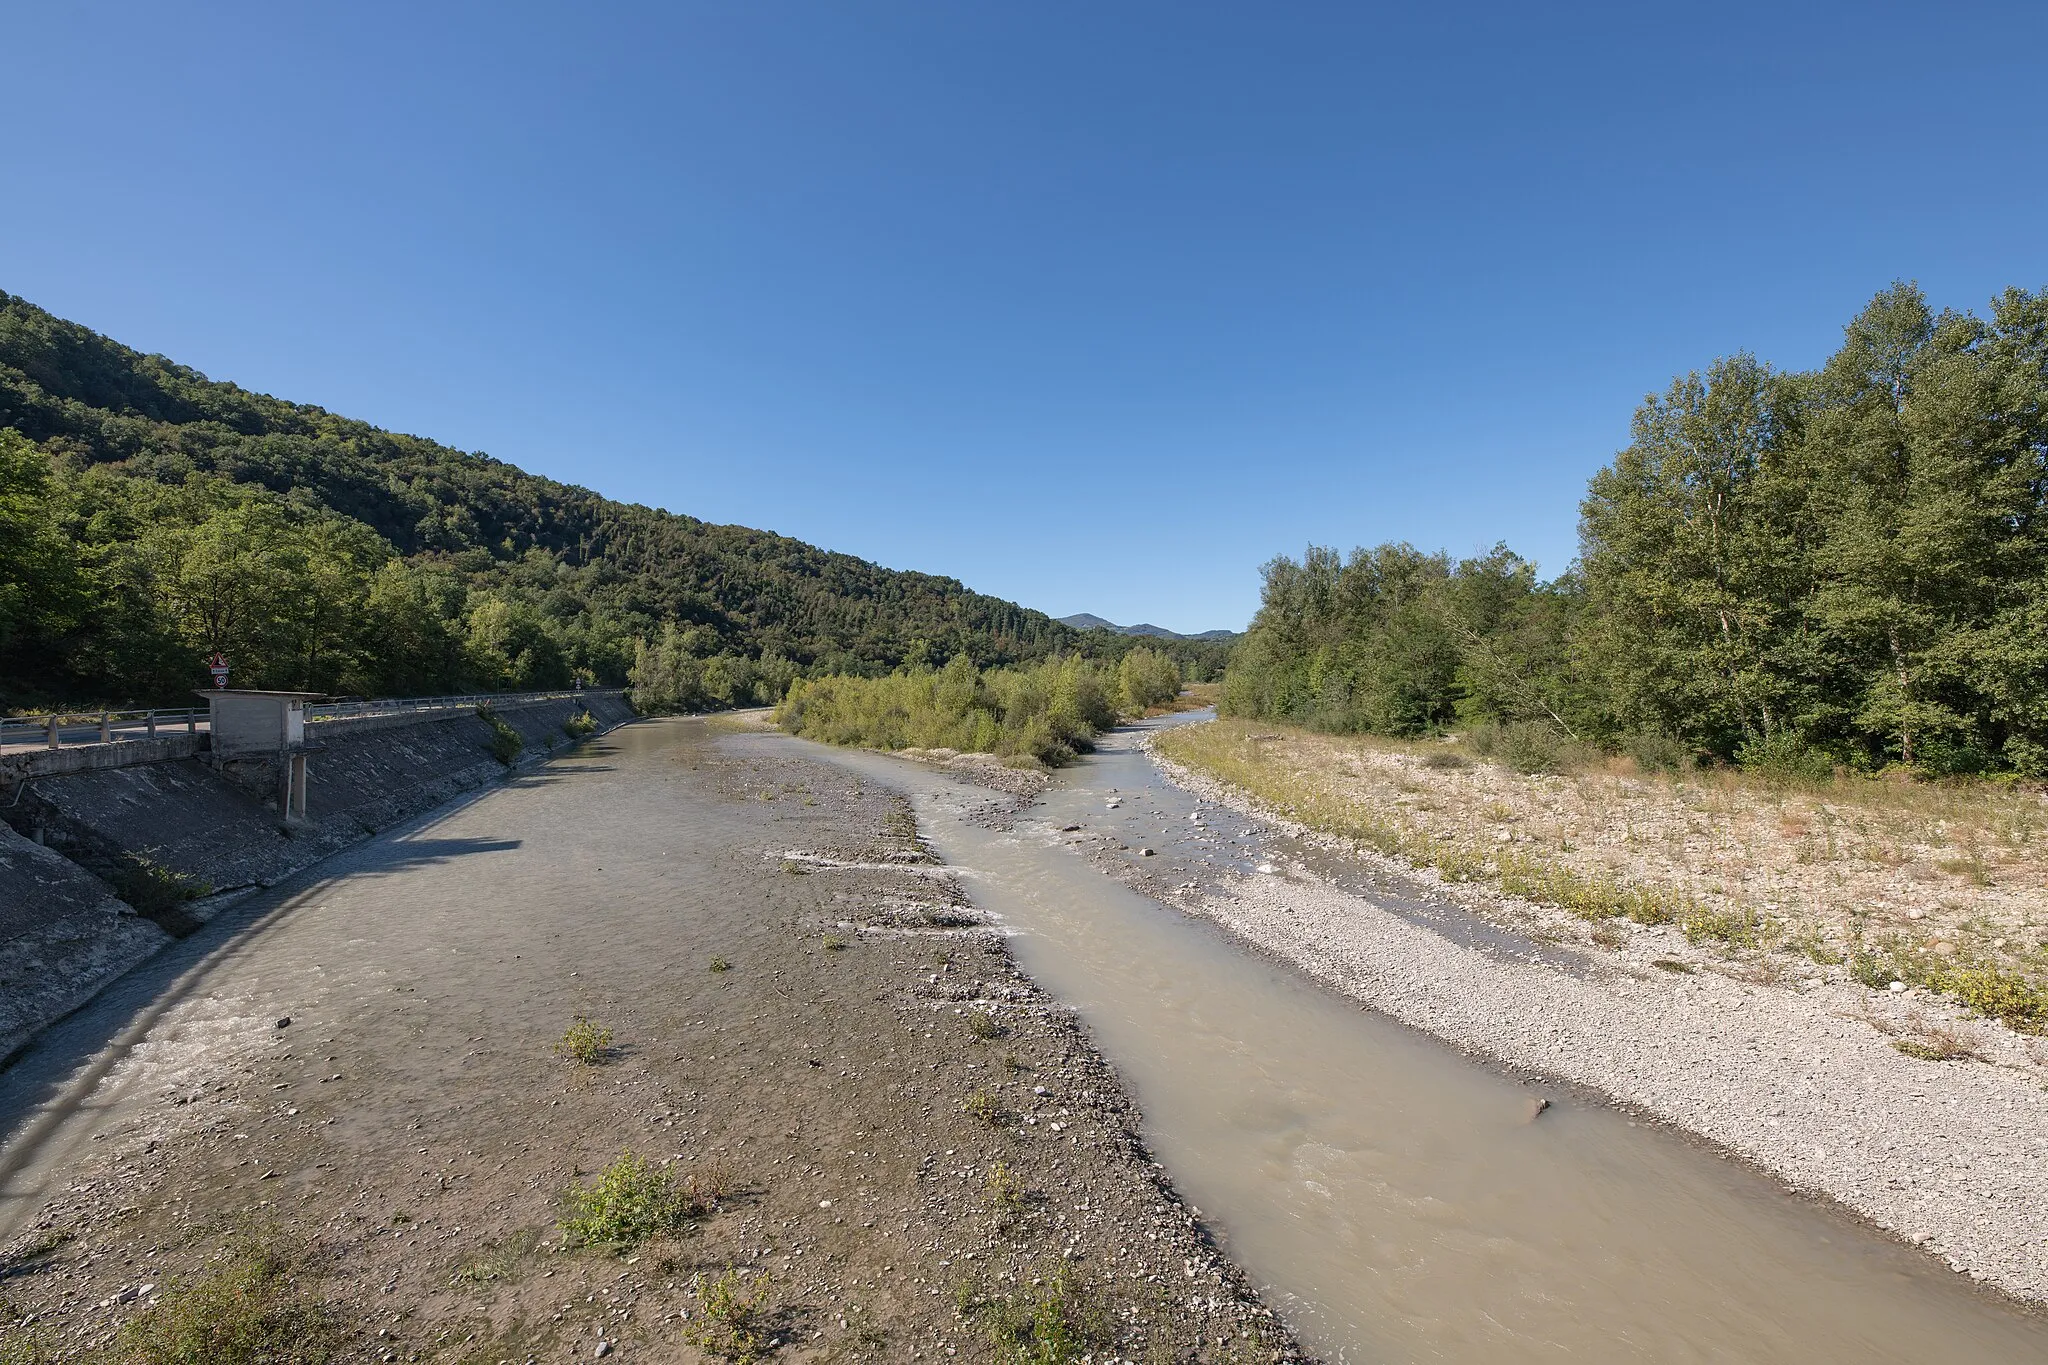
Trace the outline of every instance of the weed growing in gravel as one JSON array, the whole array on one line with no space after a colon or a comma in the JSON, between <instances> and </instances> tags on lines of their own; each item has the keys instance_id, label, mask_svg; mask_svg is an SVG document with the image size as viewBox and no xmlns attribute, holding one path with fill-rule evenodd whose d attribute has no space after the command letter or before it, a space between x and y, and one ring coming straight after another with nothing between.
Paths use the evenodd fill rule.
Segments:
<instances>
[{"instance_id":1,"label":"weed growing in gravel","mask_svg":"<svg viewBox=\"0 0 2048 1365\"><path fill-rule=\"evenodd\" d=\"M1023 1183L1006 1163L999 1161L990 1169L985 1182L985 1190L990 1206L1000 1225L1006 1228L1023 1215L1027 1207L1027 1192Z\"/></svg>"},{"instance_id":2,"label":"weed growing in gravel","mask_svg":"<svg viewBox=\"0 0 2048 1365\"><path fill-rule=\"evenodd\" d=\"M1652 965L1669 973L1676 974L1694 974L1695 969L1688 964L1672 959L1655 959Z\"/></svg>"},{"instance_id":3,"label":"weed growing in gravel","mask_svg":"<svg viewBox=\"0 0 2048 1365\"><path fill-rule=\"evenodd\" d=\"M612 1029L579 1015L555 1046L556 1054L569 1057L586 1066L598 1065L610 1059L613 1054L614 1034Z\"/></svg>"},{"instance_id":4,"label":"weed growing in gravel","mask_svg":"<svg viewBox=\"0 0 2048 1365\"><path fill-rule=\"evenodd\" d=\"M714 973L723 973L732 970L732 964L722 956L713 956L708 965L708 970Z\"/></svg>"},{"instance_id":5,"label":"weed growing in gravel","mask_svg":"<svg viewBox=\"0 0 2048 1365\"><path fill-rule=\"evenodd\" d=\"M509 1279L515 1274L522 1259L532 1253L539 1238L532 1231L526 1230L515 1234L483 1255L461 1267L454 1275L455 1282L482 1285Z\"/></svg>"},{"instance_id":6,"label":"weed growing in gravel","mask_svg":"<svg viewBox=\"0 0 2048 1365\"><path fill-rule=\"evenodd\" d=\"M1008 1294L984 1294L971 1285L965 1285L955 1301L962 1317L980 1327L1005 1365L1073 1365L1118 1343L1115 1315L1101 1296L1076 1280L1072 1266L1061 1261L1033 1279L1033 1284Z\"/></svg>"},{"instance_id":7,"label":"weed growing in gravel","mask_svg":"<svg viewBox=\"0 0 2048 1365\"><path fill-rule=\"evenodd\" d=\"M967 1026L969 1033L975 1038L982 1041L991 1041L1004 1035L1005 1029L991 1014L976 1010L968 1015Z\"/></svg>"},{"instance_id":8,"label":"weed growing in gravel","mask_svg":"<svg viewBox=\"0 0 2048 1365\"><path fill-rule=\"evenodd\" d=\"M800 876L810 874L810 869L801 861L793 859L783 859L780 865L781 872L787 875Z\"/></svg>"},{"instance_id":9,"label":"weed growing in gravel","mask_svg":"<svg viewBox=\"0 0 2048 1365\"><path fill-rule=\"evenodd\" d=\"M963 1104L963 1110L969 1117L992 1126L1000 1125L1003 1116L1003 1111L999 1100L994 1093L985 1088L978 1088L971 1093Z\"/></svg>"},{"instance_id":10,"label":"weed growing in gravel","mask_svg":"<svg viewBox=\"0 0 2048 1365\"><path fill-rule=\"evenodd\" d=\"M124 1365L267 1365L285 1361L316 1365L334 1358L340 1350L340 1329L332 1315L297 1283L290 1260L274 1247L252 1242L233 1247L219 1265L195 1281L174 1285L120 1331L108 1358Z\"/></svg>"},{"instance_id":11,"label":"weed growing in gravel","mask_svg":"<svg viewBox=\"0 0 2048 1365\"><path fill-rule=\"evenodd\" d=\"M606 1245L622 1251L650 1238L679 1235L690 1223L714 1210L717 1196L704 1188L698 1180L678 1175L672 1168L658 1166L630 1152L623 1154L590 1185L573 1186L563 1195L570 1214L561 1225L570 1243L580 1245Z\"/></svg>"},{"instance_id":12,"label":"weed growing in gravel","mask_svg":"<svg viewBox=\"0 0 2048 1365\"><path fill-rule=\"evenodd\" d=\"M833 934L826 934L822 940L822 947L829 952L841 952L847 948L848 944L846 938Z\"/></svg>"},{"instance_id":13,"label":"weed growing in gravel","mask_svg":"<svg viewBox=\"0 0 2048 1365\"><path fill-rule=\"evenodd\" d=\"M1960 1030L1948 1025L1921 1026L1914 1037L1892 1039L1891 1045L1902 1054L1929 1061L1982 1060L1981 1052L1977 1044Z\"/></svg>"},{"instance_id":14,"label":"weed growing in gravel","mask_svg":"<svg viewBox=\"0 0 2048 1365\"><path fill-rule=\"evenodd\" d=\"M1680 920L1680 927L1689 942L1696 945L1716 940L1732 947L1757 947L1764 928L1761 918L1752 911L1741 909L1716 910L1703 906L1696 906Z\"/></svg>"},{"instance_id":15,"label":"weed growing in gravel","mask_svg":"<svg viewBox=\"0 0 2048 1365\"><path fill-rule=\"evenodd\" d=\"M692 1344L734 1365L748 1365L763 1358L771 1348L767 1277L756 1278L751 1286L730 1269L701 1291L697 1321L685 1334Z\"/></svg>"},{"instance_id":16,"label":"weed growing in gravel","mask_svg":"<svg viewBox=\"0 0 2048 1365\"><path fill-rule=\"evenodd\" d=\"M1001 1063L1006 1073L1014 1075L1028 1069L1028 1065L1013 1053L1006 1053L1002 1058Z\"/></svg>"},{"instance_id":17,"label":"weed growing in gravel","mask_svg":"<svg viewBox=\"0 0 2048 1365\"><path fill-rule=\"evenodd\" d=\"M1816 927L1807 924L1793 934L1787 940L1786 947L1792 951L1804 956L1817 965L1841 965L1845 960L1845 954L1829 946Z\"/></svg>"},{"instance_id":18,"label":"weed growing in gravel","mask_svg":"<svg viewBox=\"0 0 2048 1365\"><path fill-rule=\"evenodd\" d=\"M1886 990L1894 980L1955 999L1982 1016L1997 1020L2020 1033L2048 1034L2048 989L2023 974L1981 962L1950 959L1922 948L1895 934L1859 943L1848 959L1852 977L1872 990Z\"/></svg>"}]
</instances>

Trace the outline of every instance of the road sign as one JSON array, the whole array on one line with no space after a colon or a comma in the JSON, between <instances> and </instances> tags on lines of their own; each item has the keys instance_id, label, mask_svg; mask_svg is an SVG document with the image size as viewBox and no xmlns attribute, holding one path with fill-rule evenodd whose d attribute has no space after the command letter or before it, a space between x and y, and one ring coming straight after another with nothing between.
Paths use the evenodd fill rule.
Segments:
<instances>
[{"instance_id":1,"label":"road sign","mask_svg":"<svg viewBox=\"0 0 2048 1365\"><path fill-rule=\"evenodd\" d=\"M214 686L218 689L226 689L229 672L229 665L224 655L216 653L209 662L208 670L214 681Z\"/></svg>"}]
</instances>

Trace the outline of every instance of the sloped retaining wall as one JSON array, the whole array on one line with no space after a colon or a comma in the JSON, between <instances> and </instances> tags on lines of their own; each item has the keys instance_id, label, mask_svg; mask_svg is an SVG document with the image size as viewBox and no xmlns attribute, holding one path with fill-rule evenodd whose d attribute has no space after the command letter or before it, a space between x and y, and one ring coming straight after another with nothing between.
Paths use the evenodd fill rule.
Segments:
<instances>
[{"instance_id":1,"label":"sloped retaining wall","mask_svg":"<svg viewBox=\"0 0 2048 1365\"><path fill-rule=\"evenodd\" d=\"M276 807L254 793L275 790L260 774L221 772L205 756L145 756L124 766L82 766L29 778L0 794L0 816L9 827L0 843L0 1061L12 1053L31 1032L62 1016L166 942L259 887L265 886L368 836L572 745L568 723L586 708L567 698L503 706L494 714L525 743L511 769L492 754L496 728L474 712L354 718L309 726L308 821L287 826ZM202 897L177 910L155 910L155 923L130 911L109 889L140 867L179 880ZM585 700L600 733L633 717L622 694L598 693Z\"/></svg>"}]
</instances>

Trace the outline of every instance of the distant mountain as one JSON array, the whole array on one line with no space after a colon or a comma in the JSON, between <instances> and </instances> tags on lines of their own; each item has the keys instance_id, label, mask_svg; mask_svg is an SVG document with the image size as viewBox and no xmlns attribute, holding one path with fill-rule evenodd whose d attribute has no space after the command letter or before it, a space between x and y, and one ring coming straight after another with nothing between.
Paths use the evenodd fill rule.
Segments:
<instances>
[{"instance_id":1,"label":"distant mountain","mask_svg":"<svg viewBox=\"0 0 2048 1365\"><path fill-rule=\"evenodd\" d=\"M1081 630L1102 629L1119 635L1174 640L1205 640L1226 641L1236 638L1237 633L1227 630L1213 630L1191 635L1185 635L1149 623L1121 626L1093 614L1081 613L1058 619L1060 623Z\"/></svg>"}]
</instances>

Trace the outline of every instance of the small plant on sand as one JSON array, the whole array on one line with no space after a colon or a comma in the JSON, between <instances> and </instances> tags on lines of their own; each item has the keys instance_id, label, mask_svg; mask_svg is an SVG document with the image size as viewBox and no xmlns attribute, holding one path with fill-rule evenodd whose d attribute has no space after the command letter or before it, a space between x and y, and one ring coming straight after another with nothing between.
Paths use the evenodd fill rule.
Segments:
<instances>
[{"instance_id":1,"label":"small plant on sand","mask_svg":"<svg viewBox=\"0 0 2048 1365\"><path fill-rule=\"evenodd\" d=\"M1028 1193L1022 1181L1006 1163L999 1161L990 1169L985 1182L985 1191L990 1207L1001 1226L1007 1228L1023 1215L1027 1209Z\"/></svg>"},{"instance_id":2,"label":"small plant on sand","mask_svg":"<svg viewBox=\"0 0 2048 1365\"><path fill-rule=\"evenodd\" d=\"M612 1029L579 1015L555 1046L557 1054L569 1057L586 1066L598 1065L610 1059L613 1054L614 1034Z\"/></svg>"},{"instance_id":3,"label":"small plant on sand","mask_svg":"<svg viewBox=\"0 0 2048 1365\"><path fill-rule=\"evenodd\" d=\"M768 1308L768 1285L765 1277L756 1278L750 1286L735 1271L729 1270L700 1291L697 1321L686 1332L689 1341L703 1350L734 1365L748 1365L763 1358L772 1347Z\"/></svg>"},{"instance_id":4,"label":"small plant on sand","mask_svg":"<svg viewBox=\"0 0 2048 1365\"><path fill-rule=\"evenodd\" d=\"M251 1242L232 1247L212 1270L193 1281L174 1285L117 1333L112 1351L102 1358L125 1365L267 1365L286 1361L314 1365L333 1359L340 1350L340 1329L331 1314L298 1283L291 1260L272 1246Z\"/></svg>"},{"instance_id":5,"label":"small plant on sand","mask_svg":"<svg viewBox=\"0 0 2048 1365\"><path fill-rule=\"evenodd\" d=\"M1028 1069L1028 1064L1013 1053L1006 1053L1000 1061L1006 1073L1014 1075Z\"/></svg>"},{"instance_id":6,"label":"small plant on sand","mask_svg":"<svg viewBox=\"0 0 2048 1365\"><path fill-rule=\"evenodd\" d=\"M732 970L732 964L722 956L713 956L710 961L707 969L714 973L723 973Z\"/></svg>"},{"instance_id":7,"label":"small plant on sand","mask_svg":"<svg viewBox=\"0 0 2048 1365\"><path fill-rule=\"evenodd\" d=\"M794 859L782 859L780 869L783 874L795 876L809 875L810 869L801 861Z\"/></svg>"},{"instance_id":8,"label":"small plant on sand","mask_svg":"<svg viewBox=\"0 0 2048 1365\"><path fill-rule=\"evenodd\" d=\"M826 934L822 940L822 947L829 952L842 952L849 946L847 940L842 936L835 934Z\"/></svg>"},{"instance_id":9,"label":"small plant on sand","mask_svg":"<svg viewBox=\"0 0 2048 1365\"><path fill-rule=\"evenodd\" d=\"M991 1014L977 1010L968 1015L967 1027L970 1034L975 1038L982 1041L991 1041L1004 1035L1005 1029Z\"/></svg>"},{"instance_id":10,"label":"small plant on sand","mask_svg":"<svg viewBox=\"0 0 2048 1365\"><path fill-rule=\"evenodd\" d=\"M591 1184L573 1186L563 1195L570 1215L560 1225L572 1245L604 1245L623 1251L651 1238L676 1236L715 1207L716 1197L696 1180L679 1174L673 1168L658 1166L630 1152L623 1154Z\"/></svg>"},{"instance_id":11,"label":"small plant on sand","mask_svg":"<svg viewBox=\"0 0 2048 1365\"><path fill-rule=\"evenodd\" d=\"M996 1095L986 1088L977 1088L964 1101L963 1110L969 1117L991 1126L999 1126L1003 1117L1002 1105Z\"/></svg>"}]
</instances>

